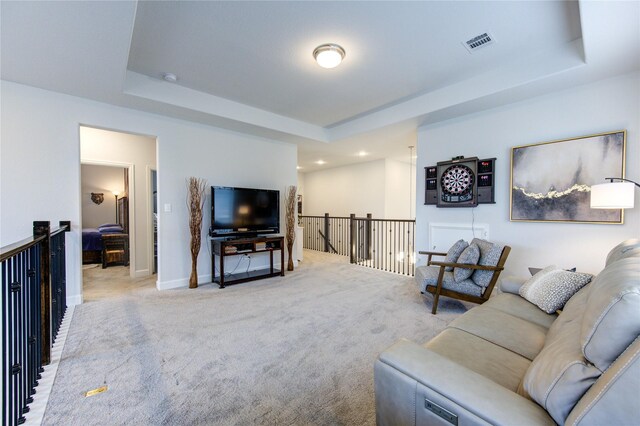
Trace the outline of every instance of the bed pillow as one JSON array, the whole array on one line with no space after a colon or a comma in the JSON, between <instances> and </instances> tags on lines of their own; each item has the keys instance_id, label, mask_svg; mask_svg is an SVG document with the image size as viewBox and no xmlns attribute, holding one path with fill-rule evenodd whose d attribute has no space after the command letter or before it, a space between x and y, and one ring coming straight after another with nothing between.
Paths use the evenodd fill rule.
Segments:
<instances>
[{"instance_id":1,"label":"bed pillow","mask_svg":"<svg viewBox=\"0 0 640 426\"><path fill-rule=\"evenodd\" d=\"M456 263L460 263L477 265L480 257L480 252L479 248L476 244L472 243L462 252L458 259ZM469 278L473 273L475 269L467 268L455 267L453 272L455 281L460 282L465 280Z\"/></svg>"},{"instance_id":2,"label":"bed pillow","mask_svg":"<svg viewBox=\"0 0 640 426\"><path fill-rule=\"evenodd\" d=\"M120 226L119 224L111 223L104 223L106 224L102 224L98 226L98 229L103 227L107 227Z\"/></svg>"},{"instance_id":3,"label":"bed pillow","mask_svg":"<svg viewBox=\"0 0 640 426\"><path fill-rule=\"evenodd\" d=\"M104 234L109 233L121 233L123 232L123 228L119 225L114 225L116 226L112 226L104 227L102 226L98 228L99 232Z\"/></svg>"},{"instance_id":4,"label":"bed pillow","mask_svg":"<svg viewBox=\"0 0 640 426\"><path fill-rule=\"evenodd\" d=\"M453 245L448 251L446 256L444 260L445 263L455 263L458 259L463 251L468 247L468 243L461 239L454 243ZM449 266L445 267L445 271L451 271L455 268Z\"/></svg>"},{"instance_id":5,"label":"bed pillow","mask_svg":"<svg viewBox=\"0 0 640 426\"><path fill-rule=\"evenodd\" d=\"M579 290L591 281L593 276L590 274L566 271L555 266L551 265L538 272L523 284L518 293L524 298L537 306L546 313L550 314L562 308L569 299Z\"/></svg>"}]
</instances>

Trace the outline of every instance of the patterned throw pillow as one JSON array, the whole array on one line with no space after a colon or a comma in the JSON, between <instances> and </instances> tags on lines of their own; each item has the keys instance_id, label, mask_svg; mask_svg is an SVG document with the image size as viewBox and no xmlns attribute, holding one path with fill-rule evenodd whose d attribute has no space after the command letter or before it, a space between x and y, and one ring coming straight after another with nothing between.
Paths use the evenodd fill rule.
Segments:
<instances>
[{"instance_id":1,"label":"patterned throw pillow","mask_svg":"<svg viewBox=\"0 0 640 426\"><path fill-rule=\"evenodd\" d=\"M479 248L476 244L472 243L462 252L457 261L457 263L471 264L476 265L479 260L480 256L480 252ZM465 280L469 278L473 273L475 269L456 267L453 272L455 281L460 282Z\"/></svg>"},{"instance_id":2,"label":"patterned throw pillow","mask_svg":"<svg viewBox=\"0 0 640 426\"><path fill-rule=\"evenodd\" d=\"M478 238L474 238L470 243L476 243L480 250L480 260L478 261L478 265L487 266L496 266L498 263L503 252L504 246L499 244L494 243ZM475 270L472 276L472 280L478 285L487 288L492 279L495 271L487 270Z\"/></svg>"},{"instance_id":3,"label":"patterned throw pillow","mask_svg":"<svg viewBox=\"0 0 640 426\"><path fill-rule=\"evenodd\" d=\"M545 312L550 314L562 308L569 299L579 290L591 281L593 277L591 274L565 271L553 265L547 267L533 276L520 288L519 293L523 298L536 305Z\"/></svg>"},{"instance_id":4,"label":"patterned throw pillow","mask_svg":"<svg viewBox=\"0 0 640 426\"><path fill-rule=\"evenodd\" d=\"M460 239L450 248L444 260L445 263L455 263L458 259L462 252L468 247L468 243L464 240ZM451 271L455 268L447 266L445 269L447 271Z\"/></svg>"}]
</instances>

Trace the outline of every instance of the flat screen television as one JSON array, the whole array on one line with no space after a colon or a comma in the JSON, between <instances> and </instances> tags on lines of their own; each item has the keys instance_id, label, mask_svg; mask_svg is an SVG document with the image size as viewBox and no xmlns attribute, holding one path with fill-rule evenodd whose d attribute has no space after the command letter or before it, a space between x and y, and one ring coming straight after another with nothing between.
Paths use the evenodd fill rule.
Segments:
<instances>
[{"instance_id":1,"label":"flat screen television","mask_svg":"<svg viewBox=\"0 0 640 426\"><path fill-rule=\"evenodd\" d=\"M279 233L280 215L279 191L273 190L211 186L211 219L210 235L216 237L237 236L254 236L260 234L270 234Z\"/></svg>"}]
</instances>

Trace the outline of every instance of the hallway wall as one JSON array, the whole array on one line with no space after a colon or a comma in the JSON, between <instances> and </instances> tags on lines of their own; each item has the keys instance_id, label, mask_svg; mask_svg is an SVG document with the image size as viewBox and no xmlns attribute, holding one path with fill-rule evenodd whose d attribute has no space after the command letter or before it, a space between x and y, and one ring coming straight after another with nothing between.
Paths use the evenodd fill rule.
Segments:
<instances>
[{"instance_id":1,"label":"hallway wall","mask_svg":"<svg viewBox=\"0 0 640 426\"><path fill-rule=\"evenodd\" d=\"M245 135L207 125L194 123L66 95L1 80L1 130L0 183L2 198L0 213L0 245L10 244L32 234L32 220L49 220L56 225L59 220L71 220L72 231L67 234L67 303L72 304L82 303L80 185L80 125L112 129L131 133L157 136L158 149L157 160L160 216L158 288L187 287L191 268L187 211L185 200L185 179L190 176L204 177L212 185L256 187L282 190L296 183L297 146L289 144ZM207 247L204 243L198 259L198 272L202 284L207 283L211 276L211 264ZM210 220L209 208L205 208L202 241L207 242L207 224ZM26 165L38 174L25 174ZM15 176L25 177L16 181Z\"/></svg>"}]
</instances>

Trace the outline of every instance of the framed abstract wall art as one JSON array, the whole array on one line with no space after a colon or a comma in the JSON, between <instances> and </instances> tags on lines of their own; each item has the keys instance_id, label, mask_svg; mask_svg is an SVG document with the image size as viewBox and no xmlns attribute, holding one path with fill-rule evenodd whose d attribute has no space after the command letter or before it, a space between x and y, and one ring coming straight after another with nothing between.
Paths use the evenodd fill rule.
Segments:
<instances>
[{"instance_id":1,"label":"framed abstract wall art","mask_svg":"<svg viewBox=\"0 0 640 426\"><path fill-rule=\"evenodd\" d=\"M590 185L602 183L609 177L624 177L625 167L626 130L515 147L511 151L511 176L510 217L511 221L558 222L610 224L623 224L623 211L619 209L590 209Z\"/></svg>"}]
</instances>

